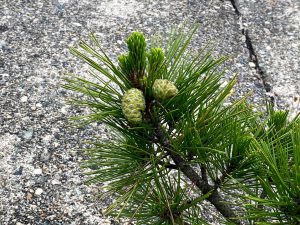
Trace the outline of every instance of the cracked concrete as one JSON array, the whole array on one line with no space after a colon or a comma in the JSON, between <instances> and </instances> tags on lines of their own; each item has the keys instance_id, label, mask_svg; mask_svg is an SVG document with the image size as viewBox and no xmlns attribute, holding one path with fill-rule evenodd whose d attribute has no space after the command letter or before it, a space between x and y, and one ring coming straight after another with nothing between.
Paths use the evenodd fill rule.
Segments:
<instances>
[{"instance_id":1,"label":"cracked concrete","mask_svg":"<svg viewBox=\"0 0 300 225\"><path fill-rule=\"evenodd\" d=\"M268 94L274 101L275 105L279 108L288 108L295 116L299 111L300 107L299 103L300 99L300 68L299 64L300 50L300 2L297 0L239 0L239 9L243 18L244 25L248 31L248 36L252 43L259 69L258 73L262 72L262 78L264 81L266 90L268 90Z\"/></svg>"},{"instance_id":2,"label":"cracked concrete","mask_svg":"<svg viewBox=\"0 0 300 225\"><path fill-rule=\"evenodd\" d=\"M264 88L269 99L272 103L274 106L274 96L272 93L272 88L270 84L269 77L260 65L255 49L253 45L252 40L249 34L249 31L247 27L246 20L241 12L241 9L240 9L238 0L230 0L231 4L234 9L239 21L240 26L240 30L244 38L246 46L249 52L249 62L252 68L254 68L256 72L256 76L261 82Z\"/></svg>"},{"instance_id":3,"label":"cracked concrete","mask_svg":"<svg viewBox=\"0 0 300 225\"><path fill-rule=\"evenodd\" d=\"M198 22L202 25L193 42L192 49L197 51L210 40L214 45L214 55L226 54L231 58L226 64L229 69L227 79L238 73L238 80L235 95L240 96L249 92L253 93L251 101L261 106L265 98L272 96L277 107L290 107L295 114L299 109L299 75L299 22L299 0L229 0L217 1L195 0L147 0L143 1L131 0L56 0L48 1L38 0L16 1L3 0L0 6L0 176L0 224L123 224L122 222L103 216L102 211L112 199L100 202L92 197L98 190L98 186L87 186L82 182L86 178L80 168L80 162L83 158L82 154L75 149L82 147L79 140L93 137L100 138L109 138L107 130L100 126L92 125L82 130L72 130L67 127L67 116L84 113L66 105L64 100L69 93L59 87L64 71L71 71L84 76L87 68L68 53L68 46L74 45L79 39L86 39L89 32L95 32L109 56L114 57L125 50L125 45L122 41L132 30L141 30L148 36L156 32L169 32L172 26L178 24L186 18ZM214 210L208 205L204 205L204 215L210 224L220 224L217 216L205 212L205 210Z\"/></svg>"}]
</instances>

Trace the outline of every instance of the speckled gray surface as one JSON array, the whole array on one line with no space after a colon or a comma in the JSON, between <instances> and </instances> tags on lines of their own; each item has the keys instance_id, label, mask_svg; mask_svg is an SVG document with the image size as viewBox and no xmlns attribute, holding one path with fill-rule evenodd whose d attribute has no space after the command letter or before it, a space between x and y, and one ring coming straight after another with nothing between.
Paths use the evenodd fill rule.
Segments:
<instances>
[{"instance_id":1,"label":"speckled gray surface","mask_svg":"<svg viewBox=\"0 0 300 225\"><path fill-rule=\"evenodd\" d=\"M81 38L85 39L90 31L94 31L101 41L104 49L113 57L121 52L126 46L121 42L132 30L142 30L147 36L159 31L168 32L174 24L178 24L186 17L201 23L201 27L195 39L193 48L198 49L209 41L213 41L216 46L215 50L216 54L228 54L232 59L227 63L231 71L238 73L238 82L237 95L253 91L252 101L260 105L266 95L264 84L251 60L242 30L246 25L260 65L270 77L272 91L267 95L275 94L275 100L279 106L298 107L299 99L299 0L271 1L240 1L239 8L243 18L237 15L230 1L163 0L141 1L129 0L125 1L117 0L106 1L88 0L54 0L50 1L34 0L14 1L2 0L0 6L0 163L0 224L125 224L102 216L102 211L109 202L100 202L92 197L97 192L98 186L87 186L83 184L85 177L80 167L82 156L77 149L81 147L80 140L96 135L100 138L109 138L109 133L101 126L90 126L81 130L70 129L67 125L67 117L82 112L76 111L65 104L65 97L69 94L60 87L62 75L66 71L72 71L84 75L86 67L68 53L68 48ZM205 213L210 224L219 224L213 214Z\"/></svg>"},{"instance_id":2,"label":"speckled gray surface","mask_svg":"<svg viewBox=\"0 0 300 225\"><path fill-rule=\"evenodd\" d=\"M291 110L294 116L300 109L300 36L300 1L296 0L239 0L239 7L243 17L255 50L260 66L264 72L267 80L271 87L270 95L274 96L276 105L280 108L287 108Z\"/></svg>"}]
</instances>

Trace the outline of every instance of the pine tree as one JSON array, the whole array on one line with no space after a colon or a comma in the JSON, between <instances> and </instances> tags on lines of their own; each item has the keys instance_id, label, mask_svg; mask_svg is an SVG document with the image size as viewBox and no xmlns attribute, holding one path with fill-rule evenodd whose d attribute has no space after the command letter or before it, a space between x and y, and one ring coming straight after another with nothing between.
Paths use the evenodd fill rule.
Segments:
<instances>
[{"instance_id":1,"label":"pine tree","mask_svg":"<svg viewBox=\"0 0 300 225\"><path fill-rule=\"evenodd\" d=\"M85 94L85 99L72 98L69 102L80 107L88 107L92 113L80 117L83 123L102 122L114 132L118 140L93 143L93 148L87 149L88 159L83 166L92 170L89 182L102 184L103 189L116 200L107 208L106 213L118 217L130 218L135 224L206 224L201 207L202 201L208 201L225 219L220 223L237 224L300 224L300 124L298 116L292 120L288 120L288 111L276 111L272 105L268 103L266 112L257 112L245 97L227 102L236 81L235 77L224 86L222 80L226 70L222 67L227 57L214 58L209 48L205 48L197 55L191 54L188 47L198 26L193 26L186 32L183 26L173 31L166 43L154 40L148 49L143 33L133 32L127 40L128 53L119 56L117 65L106 55L95 36L91 35L91 46L82 40L78 46L71 49L71 53L88 64L92 68L90 73L97 83L69 73L65 80L64 88Z\"/></svg>"}]
</instances>

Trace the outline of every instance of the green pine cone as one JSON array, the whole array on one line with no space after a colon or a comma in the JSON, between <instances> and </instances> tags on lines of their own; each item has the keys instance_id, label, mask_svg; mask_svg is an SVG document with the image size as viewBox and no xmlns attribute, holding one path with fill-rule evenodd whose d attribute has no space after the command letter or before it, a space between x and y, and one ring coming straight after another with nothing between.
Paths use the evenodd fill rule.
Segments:
<instances>
[{"instance_id":1,"label":"green pine cone","mask_svg":"<svg viewBox=\"0 0 300 225\"><path fill-rule=\"evenodd\" d=\"M166 79L156 79L154 82L152 89L154 97L159 100L164 100L174 96L178 94L178 90L174 84L170 81Z\"/></svg>"},{"instance_id":2,"label":"green pine cone","mask_svg":"<svg viewBox=\"0 0 300 225\"><path fill-rule=\"evenodd\" d=\"M126 92L122 99L122 110L124 115L129 122L135 124L142 122L142 111L144 111L146 107L145 103L145 99L141 90L134 88L132 88Z\"/></svg>"}]
</instances>

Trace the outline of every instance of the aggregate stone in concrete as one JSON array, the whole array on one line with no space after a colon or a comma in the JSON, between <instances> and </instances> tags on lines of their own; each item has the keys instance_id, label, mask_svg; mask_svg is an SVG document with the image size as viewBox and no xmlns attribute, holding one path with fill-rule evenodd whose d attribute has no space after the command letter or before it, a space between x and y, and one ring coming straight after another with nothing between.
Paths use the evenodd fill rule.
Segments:
<instances>
[{"instance_id":1,"label":"aggregate stone in concrete","mask_svg":"<svg viewBox=\"0 0 300 225\"><path fill-rule=\"evenodd\" d=\"M250 91L254 93L251 101L259 104L265 96L265 91L261 81L257 77L249 59L249 53L239 25L239 19L229 1L205 1L157 0L151 1L91 0L13 1L7 0L1 2L0 11L0 163L0 224L126 224L121 221L106 217L101 213L113 198L101 201L94 197L100 186L94 185L87 186L83 183L87 178L79 165L85 157L79 149L83 147L82 140L102 138L109 139L111 136L105 127L95 124L79 129L70 128L67 118L72 115L81 115L86 111L67 106L64 100L72 94L61 88L62 77L67 70L86 77L87 67L69 54L68 47L87 37L90 32L94 32L109 55L114 58L125 50L124 38L133 30L143 31L148 37L157 32L169 33L172 27L187 18L202 24L193 42L192 50L200 49L209 41L215 44L214 55L226 54L230 56L227 66L229 67L228 80L236 72L238 76L237 97ZM211 224L219 224L214 213L207 213L204 209L204 215ZM203 208L213 210L209 204Z\"/></svg>"},{"instance_id":2,"label":"aggregate stone in concrete","mask_svg":"<svg viewBox=\"0 0 300 225\"><path fill-rule=\"evenodd\" d=\"M253 45L258 58L259 64L264 71L271 86L273 95L274 93L275 102L279 108L286 108L291 110L294 115L299 112L300 108L300 28L300 0L240 0L239 8L246 22Z\"/></svg>"}]
</instances>

